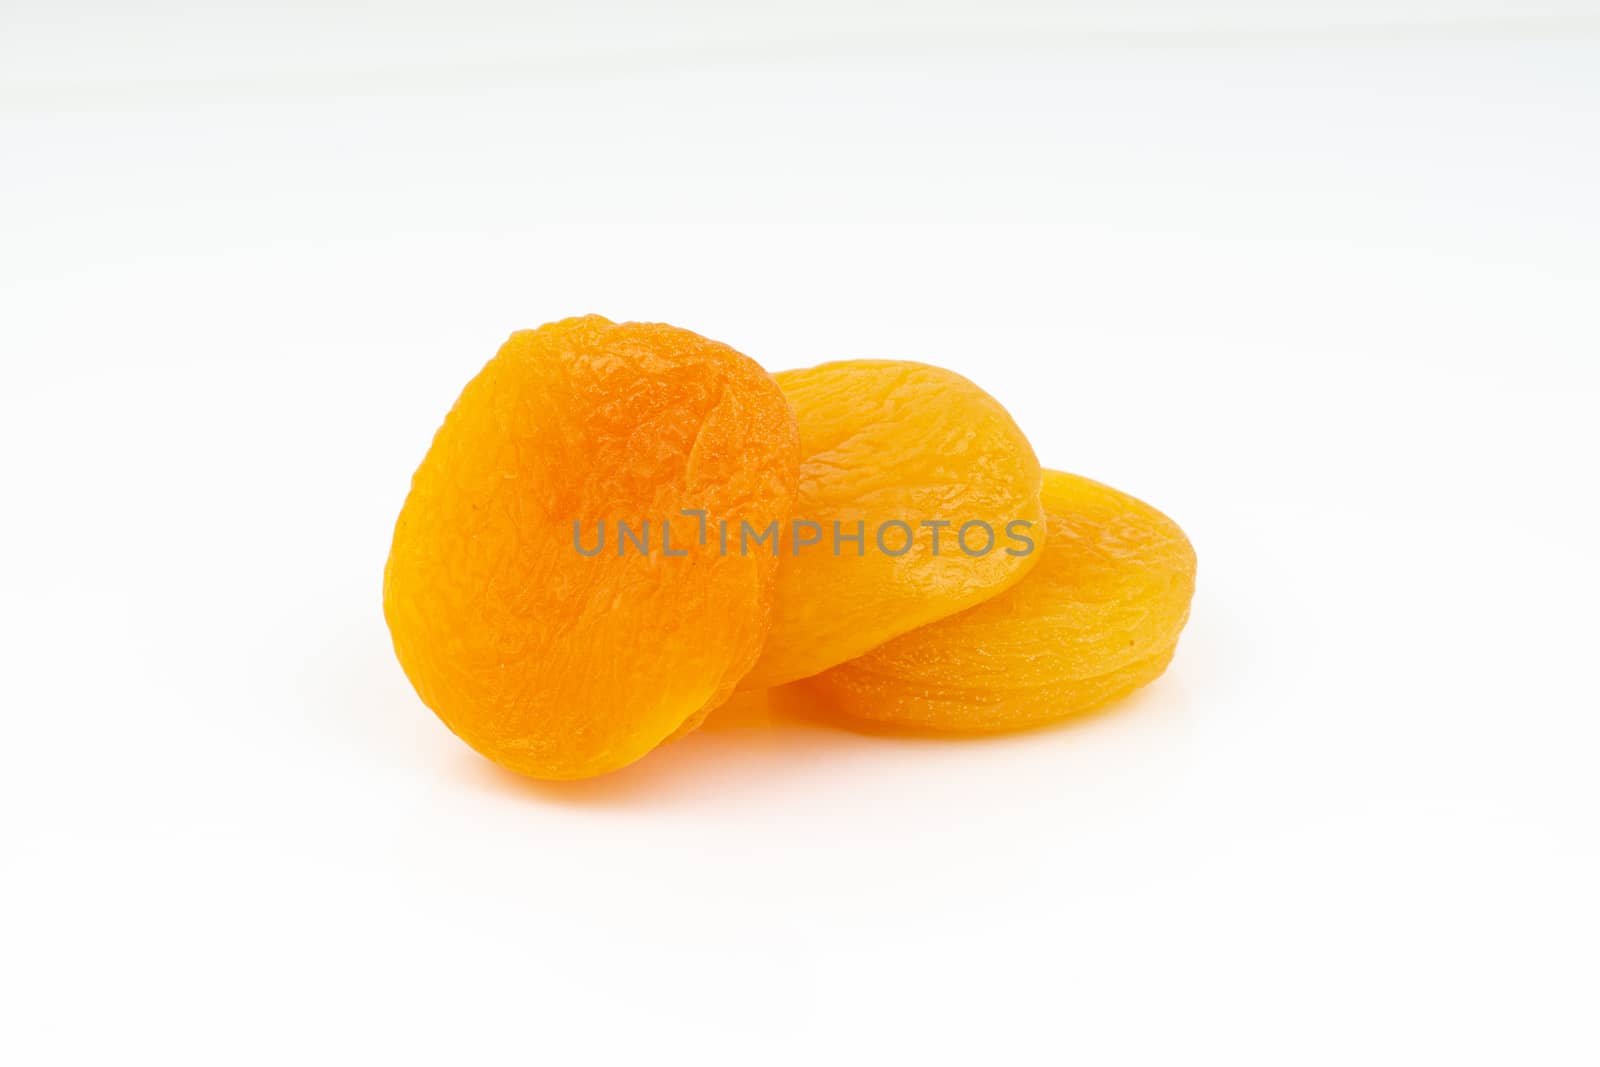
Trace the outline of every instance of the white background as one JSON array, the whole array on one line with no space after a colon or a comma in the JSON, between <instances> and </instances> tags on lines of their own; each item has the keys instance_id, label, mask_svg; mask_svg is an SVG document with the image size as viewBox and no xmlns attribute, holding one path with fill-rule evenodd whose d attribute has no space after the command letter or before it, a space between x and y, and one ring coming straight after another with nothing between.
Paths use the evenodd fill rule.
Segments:
<instances>
[{"instance_id":1,"label":"white background","mask_svg":"<svg viewBox=\"0 0 1600 1067\"><path fill-rule=\"evenodd\" d=\"M0 1060L7 1062L569 1062L1596 1063L1600 884L1596 402L1600 397L1600 10L1587 3L1183 3L617 6L90 5L9 0L0 11L0 500ZM604 780L558 786L515 780L462 747L418 702L394 661L380 611L381 566L410 474L454 395L511 330L584 311L680 324L732 344L774 369L850 357L918 358L964 371L1008 404L1045 461L1144 496L1185 525L1202 561L1193 618L1168 676L1110 713L1034 734L965 743L871 737L799 722L718 724Z\"/></svg>"}]
</instances>

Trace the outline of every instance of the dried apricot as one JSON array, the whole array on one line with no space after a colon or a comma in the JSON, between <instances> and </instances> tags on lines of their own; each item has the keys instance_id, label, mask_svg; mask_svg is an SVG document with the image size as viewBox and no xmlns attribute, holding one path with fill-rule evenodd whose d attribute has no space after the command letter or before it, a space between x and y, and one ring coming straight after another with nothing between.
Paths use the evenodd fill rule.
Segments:
<instances>
[{"instance_id":1,"label":"dried apricot","mask_svg":"<svg viewBox=\"0 0 1600 1067\"><path fill-rule=\"evenodd\" d=\"M1137 499L1085 478L1049 470L1044 473L1045 540L1039 564L1010 590L975 607L909 633L795 687L827 708L861 719L943 731L998 731L1038 725L1095 707L1149 683L1165 670L1187 618L1195 583L1196 557L1187 537L1168 517Z\"/></svg>"},{"instance_id":2,"label":"dried apricot","mask_svg":"<svg viewBox=\"0 0 1600 1067\"><path fill-rule=\"evenodd\" d=\"M755 362L724 345L664 324L611 323L593 315L514 334L462 392L421 463L396 526L384 584L384 608L398 658L424 703L473 748L506 767L538 778L578 778L628 765L724 699L757 658L771 617L777 560L767 554L727 554L699 535L689 513L781 523L795 499L799 454L795 415L776 384Z\"/></svg>"},{"instance_id":3,"label":"dried apricot","mask_svg":"<svg viewBox=\"0 0 1600 1067\"><path fill-rule=\"evenodd\" d=\"M1025 436L999 402L959 374L919 363L863 360L830 363L775 375L798 416L802 457L792 542L780 565L774 621L763 656L740 688L767 687L815 674L859 655L889 639L992 597L1023 577L1034 561L1032 528L1040 521L1040 466Z\"/></svg>"}]
</instances>

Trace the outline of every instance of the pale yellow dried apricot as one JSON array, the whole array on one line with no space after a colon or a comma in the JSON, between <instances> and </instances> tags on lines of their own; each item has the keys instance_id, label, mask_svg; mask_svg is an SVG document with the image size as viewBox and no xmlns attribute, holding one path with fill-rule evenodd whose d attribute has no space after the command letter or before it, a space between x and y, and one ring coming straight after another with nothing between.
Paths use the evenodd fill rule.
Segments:
<instances>
[{"instance_id":1,"label":"pale yellow dried apricot","mask_svg":"<svg viewBox=\"0 0 1600 1067\"><path fill-rule=\"evenodd\" d=\"M1000 403L960 374L915 362L858 360L831 363L775 375L798 417L802 452L799 495L779 572L774 622L762 657L740 688L764 688L815 674L859 655L889 639L994 596L1023 577L1034 562L1039 529L1041 468L1026 438Z\"/></svg>"},{"instance_id":2,"label":"pale yellow dried apricot","mask_svg":"<svg viewBox=\"0 0 1600 1067\"><path fill-rule=\"evenodd\" d=\"M1046 470L1043 493L1047 531L1039 564L1017 585L978 606L903 635L847 663L795 685L796 693L825 708L858 719L942 731L999 731L1039 725L1101 705L1149 683L1165 671L1186 621L1195 584L1196 557L1187 537L1168 517L1137 499L1085 478Z\"/></svg>"},{"instance_id":3,"label":"pale yellow dried apricot","mask_svg":"<svg viewBox=\"0 0 1600 1067\"><path fill-rule=\"evenodd\" d=\"M772 378L753 361L724 345L668 325L609 322L593 315L514 334L462 392L417 471L396 527L384 581L384 607L398 658L423 702L473 748L506 767L539 778L578 778L617 769L695 723L724 698L757 659L771 616L777 560L769 554L722 553L701 524L725 516L762 524L785 521L795 497L799 455L794 413Z\"/></svg>"}]
</instances>

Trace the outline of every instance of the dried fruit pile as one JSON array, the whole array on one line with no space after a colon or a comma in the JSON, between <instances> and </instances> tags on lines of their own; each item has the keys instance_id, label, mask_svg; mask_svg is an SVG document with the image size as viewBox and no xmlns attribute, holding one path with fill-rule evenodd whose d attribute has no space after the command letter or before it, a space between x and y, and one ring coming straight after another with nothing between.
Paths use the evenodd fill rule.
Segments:
<instances>
[{"instance_id":1,"label":"dried fruit pile","mask_svg":"<svg viewBox=\"0 0 1600 1067\"><path fill-rule=\"evenodd\" d=\"M618 769L695 726L736 691L784 685L827 713L920 729L973 732L1033 727L1097 706L1155 680L1170 662L1194 592L1195 556L1181 529L1147 504L1086 479L1041 468L1026 438L999 403L960 375L921 363L848 361L773 375L731 348L669 325L610 322L593 315L514 334L458 398L418 470L398 521L384 577L384 609L399 660L422 700L462 739L493 761L534 778L575 779Z\"/></svg>"}]
</instances>

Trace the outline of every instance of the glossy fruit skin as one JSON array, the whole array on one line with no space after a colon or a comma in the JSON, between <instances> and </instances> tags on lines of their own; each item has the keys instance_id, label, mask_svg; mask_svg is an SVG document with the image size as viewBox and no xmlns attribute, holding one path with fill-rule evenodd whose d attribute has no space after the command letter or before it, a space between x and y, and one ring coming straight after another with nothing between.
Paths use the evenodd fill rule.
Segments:
<instances>
[{"instance_id":1,"label":"glossy fruit skin","mask_svg":"<svg viewBox=\"0 0 1600 1067\"><path fill-rule=\"evenodd\" d=\"M611 322L592 315L514 334L464 390L433 440L398 519L384 579L384 607L398 659L424 703L473 748L509 769L538 778L569 779L609 772L637 759L727 697L757 658L770 620L777 561L768 555L723 555L696 538L697 519L680 516L681 508L782 523L795 500L799 437L792 410L771 377L753 361L724 345L667 325ZM671 521L675 556L630 550L619 556L611 539L596 556L581 555L574 545L574 522L582 522L583 543L592 548L597 524Z\"/></svg>"},{"instance_id":2,"label":"glossy fruit skin","mask_svg":"<svg viewBox=\"0 0 1600 1067\"><path fill-rule=\"evenodd\" d=\"M795 687L816 706L854 718L919 729L959 732L1005 731L1040 725L1094 708L1151 682L1166 669L1187 620L1195 585L1196 555L1184 532L1161 512L1126 494L1079 476L1046 470L1043 494L1048 530L1039 564L1012 589L975 607L905 635Z\"/></svg>"},{"instance_id":3,"label":"glossy fruit skin","mask_svg":"<svg viewBox=\"0 0 1600 1067\"><path fill-rule=\"evenodd\" d=\"M892 638L994 596L1023 577L1039 553L1022 551L1022 542L1007 540L1005 529L1014 520L1031 524L1036 543L1041 531L1040 467L1028 440L998 401L955 372L914 362L857 360L781 372L775 376L797 413L801 439L800 491L793 516L819 524L824 542L797 553L786 543L780 571L774 621L763 656L740 688L764 688L815 674L859 655ZM984 556L969 556L956 545L957 527L974 520L990 523L997 543ZM904 521L916 536L911 550L898 557L879 550L874 540L882 522ZM867 543L862 555L849 543L833 554L835 521L846 534L862 523ZM938 556L932 553L933 531L920 525L923 521L946 521ZM892 529L885 543L898 550L902 533ZM975 550L985 542L975 527L969 542Z\"/></svg>"}]
</instances>

